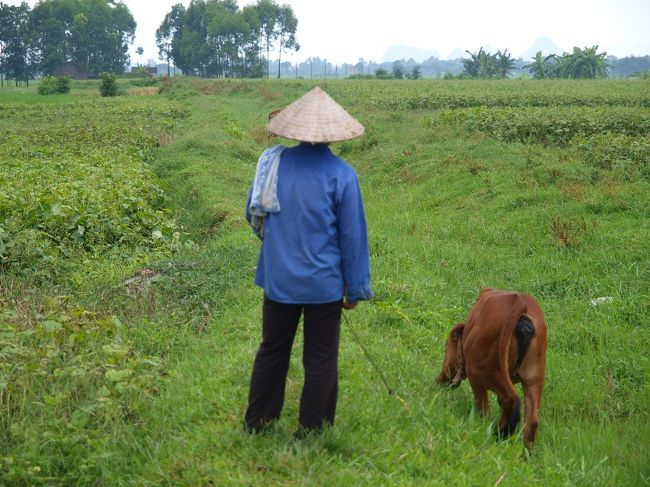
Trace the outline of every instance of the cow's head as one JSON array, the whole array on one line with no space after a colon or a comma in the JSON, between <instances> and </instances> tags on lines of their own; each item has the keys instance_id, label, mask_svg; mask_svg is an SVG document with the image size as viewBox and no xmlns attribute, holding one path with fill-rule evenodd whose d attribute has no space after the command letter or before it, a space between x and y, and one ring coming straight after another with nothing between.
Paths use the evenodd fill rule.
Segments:
<instances>
[{"instance_id":1,"label":"cow's head","mask_svg":"<svg viewBox=\"0 0 650 487\"><path fill-rule=\"evenodd\" d=\"M465 323L459 323L453 327L447 340L442 370L436 380L440 384L449 384L453 387L457 387L466 376L463 365L462 350L460 346L460 340L462 339Z\"/></svg>"}]
</instances>

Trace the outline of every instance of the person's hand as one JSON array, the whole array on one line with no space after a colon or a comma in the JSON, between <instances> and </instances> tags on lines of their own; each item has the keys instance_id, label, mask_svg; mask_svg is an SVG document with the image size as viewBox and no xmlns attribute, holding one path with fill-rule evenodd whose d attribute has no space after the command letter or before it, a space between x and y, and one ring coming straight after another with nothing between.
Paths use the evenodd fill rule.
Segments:
<instances>
[{"instance_id":1,"label":"person's hand","mask_svg":"<svg viewBox=\"0 0 650 487\"><path fill-rule=\"evenodd\" d=\"M342 303L343 308L347 310L351 310L355 308L357 304L357 302L349 302L348 299L347 289L347 285L345 285L344 288L344 292L343 305Z\"/></svg>"}]
</instances>

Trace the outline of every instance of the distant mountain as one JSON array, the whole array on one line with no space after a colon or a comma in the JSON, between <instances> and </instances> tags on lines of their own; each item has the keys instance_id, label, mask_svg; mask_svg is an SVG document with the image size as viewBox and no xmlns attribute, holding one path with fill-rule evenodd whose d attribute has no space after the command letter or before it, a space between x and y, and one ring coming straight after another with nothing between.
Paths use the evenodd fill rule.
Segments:
<instances>
[{"instance_id":1,"label":"distant mountain","mask_svg":"<svg viewBox=\"0 0 650 487\"><path fill-rule=\"evenodd\" d=\"M541 51L543 56L547 56L552 54L556 54L561 55L565 51L557 46L554 41L547 37L541 37L536 39L530 48L523 53L520 57L524 59L524 61L529 61L536 56L537 52Z\"/></svg>"},{"instance_id":2,"label":"distant mountain","mask_svg":"<svg viewBox=\"0 0 650 487\"><path fill-rule=\"evenodd\" d=\"M421 62L432 57L438 57L437 51L432 49L423 49L410 46L400 45L393 45L384 54L382 58L382 62L390 62L398 60L408 60L412 58L417 62Z\"/></svg>"},{"instance_id":3,"label":"distant mountain","mask_svg":"<svg viewBox=\"0 0 650 487\"><path fill-rule=\"evenodd\" d=\"M469 57L465 50L458 47L457 47L448 54L447 59L450 60L457 59L465 57Z\"/></svg>"}]
</instances>

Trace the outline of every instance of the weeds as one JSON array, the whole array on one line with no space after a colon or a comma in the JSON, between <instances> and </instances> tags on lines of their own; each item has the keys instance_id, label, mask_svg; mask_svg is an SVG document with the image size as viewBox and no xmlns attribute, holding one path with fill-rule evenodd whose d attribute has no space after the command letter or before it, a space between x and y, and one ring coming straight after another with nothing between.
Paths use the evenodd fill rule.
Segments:
<instances>
[{"instance_id":1,"label":"weeds","mask_svg":"<svg viewBox=\"0 0 650 487\"><path fill-rule=\"evenodd\" d=\"M561 247L572 248L577 246L585 240L589 235L591 227L583 217L572 218L556 215L551 220L550 226L551 228L551 235L554 242Z\"/></svg>"}]
</instances>

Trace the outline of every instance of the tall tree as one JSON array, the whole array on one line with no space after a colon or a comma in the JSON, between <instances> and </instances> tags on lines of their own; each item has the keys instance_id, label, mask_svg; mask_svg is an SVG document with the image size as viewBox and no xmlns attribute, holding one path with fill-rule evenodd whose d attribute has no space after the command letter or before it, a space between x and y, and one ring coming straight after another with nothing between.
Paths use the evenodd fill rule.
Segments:
<instances>
[{"instance_id":1,"label":"tall tree","mask_svg":"<svg viewBox=\"0 0 650 487\"><path fill-rule=\"evenodd\" d=\"M280 78L281 53L290 50L298 51L300 47L295 35L297 30L298 21L290 5L286 4L283 4L278 11L277 22L277 33L279 42L278 51L278 78Z\"/></svg>"},{"instance_id":2,"label":"tall tree","mask_svg":"<svg viewBox=\"0 0 650 487\"><path fill-rule=\"evenodd\" d=\"M528 69L532 74L534 79L540 79L551 78L553 71L553 67L557 62L557 56L554 54L544 57L541 51L538 51L532 61L532 62L523 66L523 69Z\"/></svg>"},{"instance_id":3,"label":"tall tree","mask_svg":"<svg viewBox=\"0 0 650 487\"><path fill-rule=\"evenodd\" d=\"M6 74L6 57L7 55L6 48L9 41L9 34L13 24L13 19L12 10L10 10L10 6L0 2L0 86L4 86L4 82Z\"/></svg>"},{"instance_id":4,"label":"tall tree","mask_svg":"<svg viewBox=\"0 0 650 487\"><path fill-rule=\"evenodd\" d=\"M209 63L210 49L207 39L206 3L200 0L192 0L186 11L183 20L183 25L181 35L179 41L179 65L184 72L188 74L197 74L200 76L206 76L206 68Z\"/></svg>"},{"instance_id":5,"label":"tall tree","mask_svg":"<svg viewBox=\"0 0 650 487\"><path fill-rule=\"evenodd\" d=\"M511 59L511 55L506 50L503 54L499 51L493 55L485 51L482 46L477 53L473 53L466 51L470 55L470 59L463 59L464 70L463 74L471 78L490 79L498 76L503 79L507 77L508 73L514 68L515 61Z\"/></svg>"},{"instance_id":6,"label":"tall tree","mask_svg":"<svg viewBox=\"0 0 650 487\"><path fill-rule=\"evenodd\" d=\"M412 69L410 75L410 79L416 80L422 78L421 66L416 64Z\"/></svg>"},{"instance_id":7,"label":"tall tree","mask_svg":"<svg viewBox=\"0 0 650 487\"><path fill-rule=\"evenodd\" d=\"M244 76L251 77L261 77L264 71L259 62L262 58L261 48L262 44L262 27L258 11L255 5L251 5L243 7L242 12L243 18L250 27L250 32L248 40L245 44L244 48L245 62L245 69Z\"/></svg>"},{"instance_id":8,"label":"tall tree","mask_svg":"<svg viewBox=\"0 0 650 487\"><path fill-rule=\"evenodd\" d=\"M201 76L229 76L260 77L269 72L263 65L263 47L267 50L267 61L274 42L278 40L279 60L279 69L281 69L281 54L292 49L297 51L300 47L296 40L297 20L290 6L286 5L280 7L272 0L258 0L257 4L247 6L240 10L236 0L192 0L186 10L181 4L175 5L162 22L156 33L156 40L161 58L171 60L187 74L197 74Z\"/></svg>"},{"instance_id":9,"label":"tall tree","mask_svg":"<svg viewBox=\"0 0 650 487\"><path fill-rule=\"evenodd\" d=\"M270 61L270 51L274 43L278 36L276 26L280 8L278 4L273 0L258 0L256 7L260 24L260 33L262 42L260 42L260 47L264 46L266 49L267 77L270 76L270 69L269 65ZM260 59L264 58L260 54Z\"/></svg>"},{"instance_id":10,"label":"tall tree","mask_svg":"<svg viewBox=\"0 0 650 487\"><path fill-rule=\"evenodd\" d=\"M26 2L22 2L19 6L10 6L0 2L0 77L15 80L16 86L21 81L28 82L32 72L32 67L33 52L31 48L29 21L30 8Z\"/></svg>"},{"instance_id":11,"label":"tall tree","mask_svg":"<svg viewBox=\"0 0 650 487\"><path fill-rule=\"evenodd\" d=\"M32 9L31 28L35 35L35 42L40 58L40 70L45 74L51 74L60 65L68 61L73 61L85 69L92 75L99 75L102 71L122 73L124 66L129 60L128 50L134 39L136 23L126 5L110 0L42 0Z\"/></svg>"},{"instance_id":12,"label":"tall tree","mask_svg":"<svg viewBox=\"0 0 650 487\"><path fill-rule=\"evenodd\" d=\"M503 53L499 50L496 54L494 59L495 69L496 72L501 79L506 79L508 75L514 68L515 60L511 58L511 54L509 54L507 48Z\"/></svg>"},{"instance_id":13,"label":"tall tree","mask_svg":"<svg viewBox=\"0 0 650 487\"><path fill-rule=\"evenodd\" d=\"M208 42L211 52L210 66L208 74L219 76L234 76L240 64L240 49L242 49L250 34L250 27L245 21L234 0L211 0L208 4L206 15L208 22Z\"/></svg>"},{"instance_id":14,"label":"tall tree","mask_svg":"<svg viewBox=\"0 0 650 487\"><path fill-rule=\"evenodd\" d=\"M544 58L539 51L531 63L522 67L530 70L535 78L593 79L606 78L609 76L609 68L607 64L607 52L598 53L598 46L582 49L574 46L572 53L565 53L561 56L551 55Z\"/></svg>"},{"instance_id":15,"label":"tall tree","mask_svg":"<svg viewBox=\"0 0 650 487\"><path fill-rule=\"evenodd\" d=\"M395 61L393 64L392 69L392 77L396 79L403 79L404 77L404 69L402 65L399 61Z\"/></svg>"},{"instance_id":16,"label":"tall tree","mask_svg":"<svg viewBox=\"0 0 650 487\"><path fill-rule=\"evenodd\" d=\"M167 13L162 23L156 31L156 44L159 50L159 57L167 62L167 75L170 76L170 61L173 60L175 66L180 66L179 51L179 42L181 37L184 17L186 11L184 6L180 3L172 6L171 11Z\"/></svg>"},{"instance_id":17,"label":"tall tree","mask_svg":"<svg viewBox=\"0 0 650 487\"><path fill-rule=\"evenodd\" d=\"M572 54L565 54L562 64L562 73L563 77L575 79L595 79L608 77L608 68L606 62L607 52L597 53L598 46L596 45L589 48L580 49L574 46Z\"/></svg>"}]
</instances>

